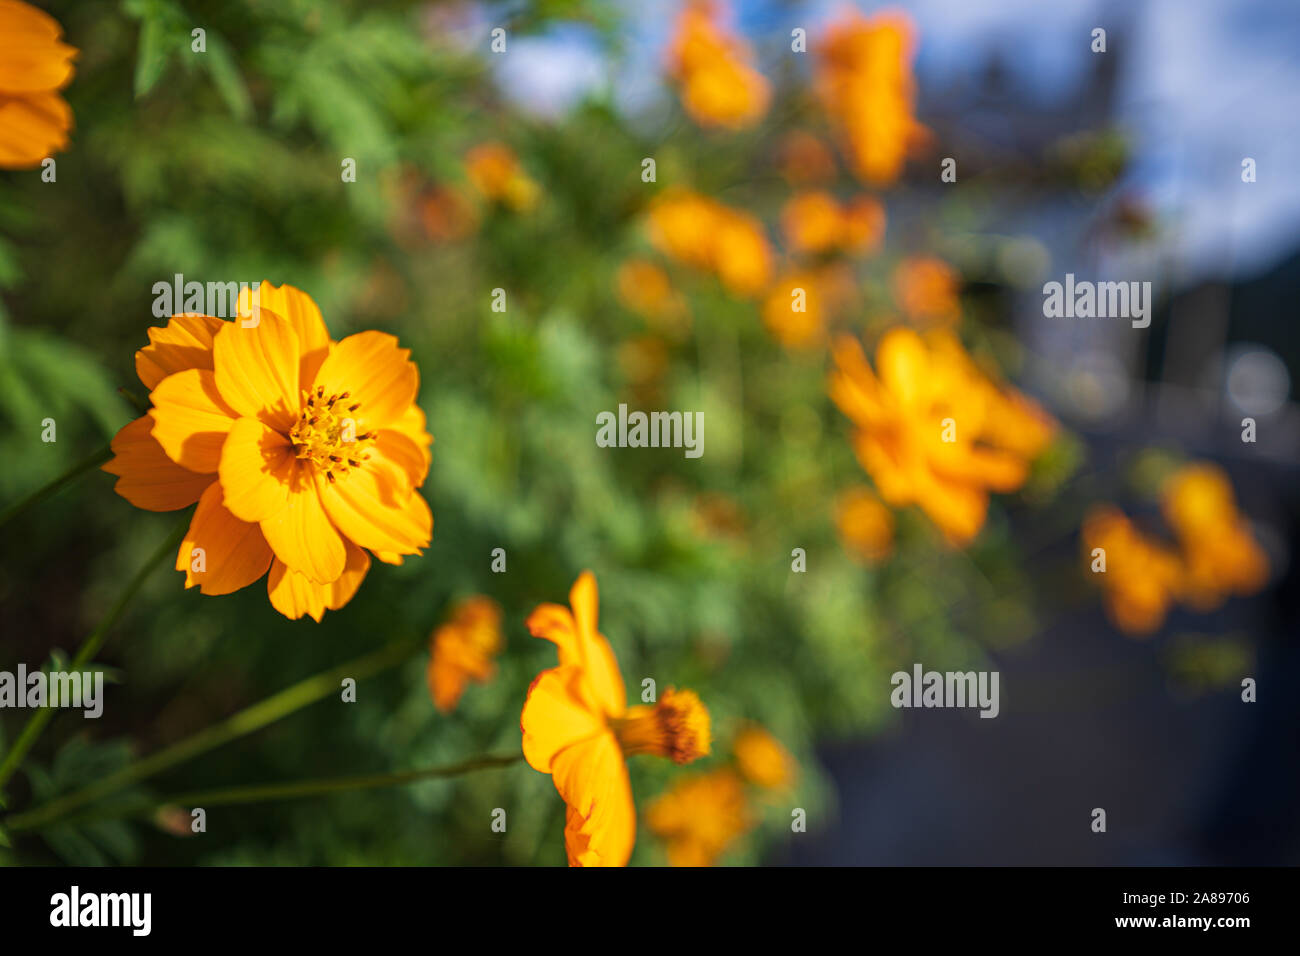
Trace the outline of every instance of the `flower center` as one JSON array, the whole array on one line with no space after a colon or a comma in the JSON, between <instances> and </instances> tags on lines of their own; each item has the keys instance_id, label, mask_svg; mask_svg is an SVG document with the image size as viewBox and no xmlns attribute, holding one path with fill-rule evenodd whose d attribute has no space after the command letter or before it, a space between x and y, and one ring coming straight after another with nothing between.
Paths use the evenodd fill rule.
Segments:
<instances>
[{"instance_id":1,"label":"flower center","mask_svg":"<svg viewBox=\"0 0 1300 956\"><path fill-rule=\"evenodd\" d=\"M711 729L709 713L693 691L667 688L655 706L638 706L629 710L627 716L613 722L615 734L625 755L645 753L668 757L678 764L685 764L710 753Z\"/></svg>"},{"instance_id":2,"label":"flower center","mask_svg":"<svg viewBox=\"0 0 1300 956\"><path fill-rule=\"evenodd\" d=\"M318 386L314 392L309 393L297 423L292 428L289 436L298 459L310 461L333 482L337 475L346 475L351 468L359 467L369 456L368 450L375 437L373 432L359 433L356 415L361 402L349 402L349 392L326 395L322 386Z\"/></svg>"}]
</instances>

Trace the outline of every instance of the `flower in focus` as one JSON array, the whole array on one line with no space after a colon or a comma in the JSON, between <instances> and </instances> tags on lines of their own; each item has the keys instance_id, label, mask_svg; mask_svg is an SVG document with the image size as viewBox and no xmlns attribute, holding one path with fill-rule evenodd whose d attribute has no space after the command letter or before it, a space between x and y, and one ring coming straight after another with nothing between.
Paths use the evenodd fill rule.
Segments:
<instances>
[{"instance_id":1,"label":"flower in focus","mask_svg":"<svg viewBox=\"0 0 1300 956\"><path fill-rule=\"evenodd\" d=\"M502 648L501 610L498 604L486 596L476 595L457 604L446 622L436 629L431 639L431 656L427 671L427 681L432 699L439 712L448 713L454 710L469 681L487 682L495 673L495 658Z\"/></svg>"},{"instance_id":2,"label":"flower in focus","mask_svg":"<svg viewBox=\"0 0 1300 956\"><path fill-rule=\"evenodd\" d=\"M744 298L756 296L768 285L771 272L771 250L761 223L748 214L728 207L700 194L682 190L672 190L656 199L650 208L650 237L657 249L681 263L716 274L732 294Z\"/></svg>"},{"instance_id":3,"label":"flower in focus","mask_svg":"<svg viewBox=\"0 0 1300 956\"><path fill-rule=\"evenodd\" d=\"M666 841L669 863L675 867L711 867L731 844L755 825L741 779L730 767L682 778L648 805L646 823L652 832Z\"/></svg>"},{"instance_id":4,"label":"flower in focus","mask_svg":"<svg viewBox=\"0 0 1300 956\"><path fill-rule=\"evenodd\" d=\"M1128 633L1145 635L1159 628L1179 593L1183 570L1177 554L1171 549L1141 533L1119 509L1111 505L1098 505L1086 515L1081 530L1085 561L1093 568L1094 549L1103 549L1105 559L1104 572L1096 571L1095 576L1103 590L1106 613L1115 625Z\"/></svg>"},{"instance_id":5,"label":"flower in focus","mask_svg":"<svg viewBox=\"0 0 1300 956\"><path fill-rule=\"evenodd\" d=\"M670 76L679 84L683 108L699 126L738 129L753 125L765 112L771 96L767 80L750 65L751 56L748 47L738 38L724 31L717 23L716 4L695 0L686 5L679 14L668 54Z\"/></svg>"},{"instance_id":6,"label":"flower in focus","mask_svg":"<svg viewBox=\"0 0 1300 956\"><path fill-rule=\"evenodd\" d=\"M832 350L836 367L829 381L830 396L855 425L854 448L860 463L874 480L883 500L894 508L916 503L954 546L965 546L984 524L990 492L1012 492L1026 481L1030 461L1041 452L1054 434L1054 423L1036 404L1016 391L1000 386L981 373L953 334L936 330L923 337L910 328L893 327L878 342L874 372L857 340L842 336Z\"/></svg>"},{"instance_id":7,"label":"flower in focus","mask_svg":"<svg viewBox=\"0 0 1300 956\"><path fill-rule=\"evenodd\" d=\"M496 142L487 142L473 148L465 155L465 168L471 183L486 199L503 204L519 212L527 212L535 207L540 195L540 187L523 169L513 151L506 145Z\"/></svg>"},{"instance_id":8,"label":"flower in focus","mask_svg":"<svg viewBox=\"0 0 1300 956\"><path fill-rule=\"evenodd\" d=\"M746 780L755 785L770 790L784 789L792 784L797 774L797 764L787 750L769 732L759 725L751 723L747 725L737 734L732 747L737 769Z\"/></svg>"},{"instance_id":9,"label":"flower in focus","mask_svg":"<svg viewBox=\"0 0 1300 956\"><path fill-rule=\"evenodd\" d=\"M930 257L914 257L903 260L894 270L893 281L895 295L906 316L920 328L951 327L959 321L961 314L959 297L960 281L956 272L941 260Z\"/></svg>"},{"instance_id":10,"label":"flower in focus","mask_svg":"<svg viewBox=\"0 0 1300 956\"><path fill-rule=\"evenodd\" d=\"M552 775L554 784L567 805L565 843L570 866L623 866L628 861L635 841L636 815L625 758L637 754L654 754L684 765L711 751L710 714L693 691L665 689L655 705L628 708L623 680L608 640L598 630L598 589L593 574L584 570L570 591L570 609L556 604L539 604L526 622L532 634L556 643L560 665L542 672L530 686L521 716L524 757L535 770Z\"/></svg>"},{"instance_id":11,"label":"flower in focus","mask_svg":"<svg viewBox=\"0 0 1300 956\"><path fill-rule=\"evenodd\" d=\"M0 168L23 169L39 166L51 154L66 149L73 118L71 109L59 92L72 80L77 49L60 41L63 32L59 23L43 11L20 0L0 0Z\"/></svg>"},{"instance_id":12,"label":"flower in focus","mask_svg":"<svg viewBox=\"0 0 1300 956\"><path fill-rule=\"evenodd\" d=\"M1251 533L1248 522L1238 511L1231 482L1220 467L1200 461L1180 468L1165 481L1161 489L1161 507L1166 520L1177 536L1185 565L1184 599L1195 608L1203 611L1215 609L1231 594L1246 595L1259 591L1267 581L1269 571L1267 558Z\"/></svg>"},{"instance_id":13,"label":"flower in focus","mask_svg":"<svg viewBox=\"0 0 1300 956\"><path fill-rule=\"evenodd\" d=\"M777 163L783 177L792 185L799 186L828 181L834 178L836 171L835 160L830 150L819 138L805 131L797 130L787 134L782 140L778 150Z\"/></svg>"},{"instance_id":14,"label":"flower in focus","mask_svg":"<svg viewBox=\"0 0 1300 956\"><path fill-rule=\"evenodd\" d=\"M894 538L894 515L872 491L864 486L849 489L838 497L835 507L835 518L838 531L846 550L857 560L866 564L875 564L887 558L892 551Z\"/></svg>"},{"instance_id":15,"label":"flower in focus","mask_svg":"<svg viewBox=\"0 0 1300 956\"><path fill-rule=\"evenodd\" d=\"M247 289L240 295L234 322L197 314L175 315L164 328L149 328L150 344L136 353L137 374L150 391L151 411L122 428L112 442L113 457L102 469L119 477L114 490L141 509L166 512L199 503L177 556L176 569L186 574L186 585L209 595L232 593L266 575L270 603L285 616L321 618L325 609L338 609L349 601L369 569L371 555L395 565L429 545L433 516L419 491L430 465L425 417L416 402L418 370L393 336L369 330L332 342L315 301L298 289L262 282L254 293Z\"/></svg>"},{"instance_id":16,"label":"flower in focus","mask_svg":"<svg viewBox=\"0 0 1300 956\"><path fill-rule=\"evenodd\" d=\"M844 139L853 170L865 182L882 185L894 182L900 173L907 154L926 138L927 131L913 118L915 93L911 65L914 43L914 29L910 19L901 12L882 13L869 18L852 9L831 25L818 51L816 82L820 99Z\"/></svg>"}]
</instances>

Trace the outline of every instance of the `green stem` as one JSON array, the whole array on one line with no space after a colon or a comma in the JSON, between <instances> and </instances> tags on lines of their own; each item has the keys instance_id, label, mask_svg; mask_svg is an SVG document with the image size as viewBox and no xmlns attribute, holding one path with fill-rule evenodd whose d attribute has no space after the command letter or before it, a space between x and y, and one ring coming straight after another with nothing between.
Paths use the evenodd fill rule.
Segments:
<instances>
[{"instance_id":1,"label":"green stem","mask_svg":"<svg viewBox=\"0 0 1300 956\"><path fill-rule=\"evenodd\" d=\"M334 793L403 785L428 779L452 777L475 771L510 766L523 758L520 754L490 755L449 765L413 770L345 777L322 778L280 783L239 786L180 794L160 800L133 803L82 814L64 822L77 823L114 818L150 815L169 807L194 808L302 798ZM6 827L11 832L30 830L44 823L15 817Z\"/></svg>"},{"instance_id":2,"label":"green stem","mask_svg":"<svg viewBox=\"0 0 1300 956\"><path fill-rule=\"evenodd\" d=\"M29 508L51 496L84 474L96 468L112 457L111 446L105 446L74 466L62 475L31 494L0 512L0 527Z\"/></svg>"},{"instance_id":3,"label":"green stem","mask_svg":"<svg viewBox=\"0 0 1300 956\"><path fill-rule=\"evenodd\" d=\"M222 721L134 763L75 792L28 811L6 818L5 828L12 831L25 830L47 825L84 805L210 750L269 725L307 705L339 691L343 678L363 679L405 660L416 645L403 641L308 678L245 709Z\"/></svg>"},{"instance_id":4,"label":"green stem","mask_svg":"<svg viewBox=\"0 0 1300 956\"><path fill-rule=\"evenodd\" d=\"M179 547L188 526L188 519L177 528L140 569L96 628L82 643L68 667L70 671L80 670L99 652L112 628L155 567ZM9 779L18 769L28 753L56 712L56 708L44 707L35 711L0 765L0 793Z\"/></svg>"}]
</instances>

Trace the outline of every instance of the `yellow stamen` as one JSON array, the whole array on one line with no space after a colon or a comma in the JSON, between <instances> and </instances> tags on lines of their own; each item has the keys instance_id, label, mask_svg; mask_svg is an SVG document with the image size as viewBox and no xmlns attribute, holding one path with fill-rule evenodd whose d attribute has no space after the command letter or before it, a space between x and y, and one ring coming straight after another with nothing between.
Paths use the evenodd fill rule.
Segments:
<instances>
[{"instance_id":1,"label":"yellow stamen","mask_svg":"<svg viewBox=\"0 0 1300 956\"><path fill-rule=\"evenodd\" d=\"M678 691L668 687L655 706L640 706L632 708L624 718L614 721L614 730L625 755L645 753L668 757L678 764L686 764L710 752L711 726L709 713L695 693L689 690Z\"/></svg>"}]
</instances>

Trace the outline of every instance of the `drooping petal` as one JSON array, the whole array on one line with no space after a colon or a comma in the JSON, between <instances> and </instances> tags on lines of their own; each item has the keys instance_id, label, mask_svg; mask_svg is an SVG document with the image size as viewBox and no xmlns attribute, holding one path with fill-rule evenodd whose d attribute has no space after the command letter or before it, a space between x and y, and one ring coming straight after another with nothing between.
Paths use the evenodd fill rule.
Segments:
<instances>
[{"instance_id":1,"label":"drooping petal","mask_svg":"<svg viewBox=\"0 0 1300 956\"><path fill-rule=\"evenodd\" d=\"M288 496L284 506L260 521L261 528L279 561L318 584L327 584L335 581L344 570L346 555L343 539L326 515L311 472L311 466L295 462L288 481Z\"/></svg>"},{"instance_id":2,"label":"drooping petal","mask_svg":"<svg viewBox=\"0 0 1300 956\"><path fill-rule=\"evenodd\" d=\"M40 165L44 159L66 148L68 143L68 132L73 126L73 114L66 101L56 92L39 92L10 97L0 93L0 167L15 169L33 168Z\"/></svg>"},{"instance_id":3,"label":"drooping petal","mask_svg":"<svg viewBox=\"0 0 1300 956\"><path fill-rule=\"evenodd\" d=\"M337 529L356 544L376 552L390 552L403 555L416 553L428 545L431 538L433 519L427 504L418 492L404 493L401 488L376 469L353 468L345 475L331 482L322 475L316 475L317 486L327 514Z\"/></svg>"},{"instance_id":4,"label":"drooping petal","mask_svg":"<svg viewBox=\"0 0 1300 956\"><path fill-rule=\"evenodd\" d=\"M615 717L622 716L626 710L626 690L614 653L607 639L597 630L598 616L598 594L595 576L589 571L583 571L572 588L570 595L578 640L577 647L581 656L581 662L596 698L606 714Z\"/></svg>"},{"instance_id":5,"label":"drooping petal","mask_svg":"<svg viewBox=\"0 0 1300 956\"><path fill-rule=\"evenodd\" d=\"M227 403L242 416L257 417L279 431L287 433L296 420L301 400L299 392L299 339L291 323L263 306L254 326L246 327L243 319L227 323L214 338L214 353L216 383Z\"/></svg>"},{"instance_id":6,"label":"drooping petal","mask_svg":"<svg viewBox=\"0 0 1300 956\"><path fill-rule=\"evenodd\" d=\"M152 391L166 376L192 368L213 369L213 338L223 324L223 319L197 314L180 314L171 317L165 327L150 327L147 332L151 343L135 353L136 371L142 383Z\"/></svg>"},{"instance_id":7,"label":"drooping petal","mask_svg":"<svg viewBox=\"0 0 1300 956\"><path fill-rule=\"evenodd\" d=\"M224 504L231 512L244 521L258 522L275 514L286 506L291 478L298 466L289 439L256 418L246 417L235 420L223 448L218 472L224 489Z\"/></svg>"},{"instance_id":8,"label":"drooping petal","mask_svg":"<svg viewBox=\"0 0 1300 956\"><path fill-rule=\"evenodd\" d=\"M199 584L202 594L215 595L231 593L252 583L265 574L271 563L272 552L257 525L241 521L229 512L221 502L222 492L219 484L213 482L203 494L177 555L176 570L186 572L186 588Z\"/></svg>"},{"instance_id":9,"label":"drooping petal","mask_svg":"<svg viewBox=\"0 0 1300 956\"><path fill-rule=\"evenodd\" d=\"M223 444L237 416L236 412L225 402L217 388L213 372L205 369L187 369L164 378L149 394L153 407L149 413L154 421L152 435L171 459L191 471L210 474L217 471Z\"/></svg>"},{"instance_id":10,"label":"drooping petal","mask_svg":"<svg viewBox=\"0 0 1300 956\"><path fill-rule=\"evenodd\" d=\"M259 312L263 308L282 317L293 327L298 337L300 352L299 379L304 385L313 381L318 370L328 353L331 340L320 310L312 298L304 292L287 284L278 287L263 279L254 291L247 287L241 290L237 310L240 317L247 319L253 317L255 304Z\"/></svg>"},{"instance_id":11,"label":"drooping petal","mask_svg":"<svg viewBox=\"0 0 1300 956\"><path fill-rule=\"evenodd\" d=\"M590 697L582 670L575 666L562 666L544 671L536 678L529 689L520 720L524 756L530 765L539 772L550 773L555 756L567 747L606 732L606 725Z\"/></svg>"},{"instance_id":12,"label":"drooping petal","mask_svg":"<svg viewBox=\"0 0 1300 956\"><path fill-rule=\"evenodd\" d=\"M112 441L113 458L102 466L103 471L119 476L114 490L136 506L149 511L169 511L183 508L198 501L205 488L214 480L212 475L193 472L177 464L169 458L151 432L155 419L146 415L131 421L119 431Z\"/></svg>"},{"instance_id":13,"label":"drooping petal","mask_svg":"<svg viewBox=\"0 0 1300 956\"><path fill-rule=\"evenodd\" d=\"M395 336L375 331L365 331L345 338L331 347L329 355L322 364L313 383L313 388L324 391L326 396L347 392L352 400L361 403L357 415L368 428L381 428L400 420L414 402L418 388L418 373L414 364L409 360L410 350L400 348Z\"/></svg>"},{"instance_id":14,"label":"drooping petal","mask_svg":"<svg viewBox=\"0 0 1300 956\"><path fill-rule=\"evenodd\" d=\"M345 570L336 580L328 584L313 583L303 574L291 569L278 560L273 560L268 580L268 595L274 608L286 617L296 620L306 614L319 623L326 609L336 610L346 605L356 593L370 567L370 557L361 549L348 543Z\"/></svg>"},{"instance_id":15,"label":"drooping petal","mask_svg":"<svg viewBox=\"0 0 1300 956\"><path fill-rule=\"evenodd\" d=\"M557 789L568 805L564 837L570 866L625 866L634 847L636 831L636 813L625 761L613 734L606 732L596 737L571 746L560 752L554 760L552 773Z\"/></svg>"}]
</instances>

